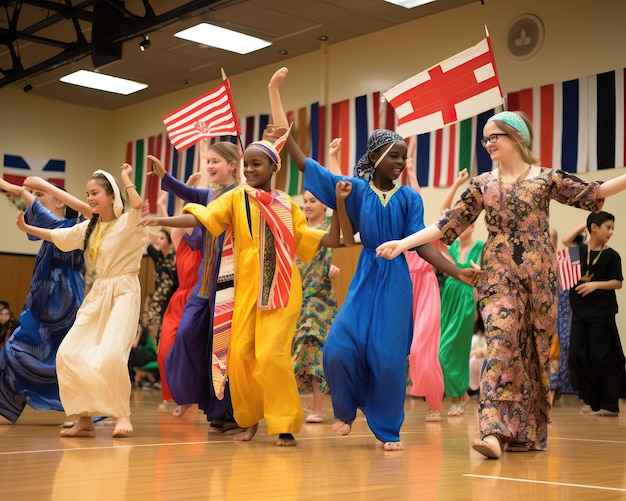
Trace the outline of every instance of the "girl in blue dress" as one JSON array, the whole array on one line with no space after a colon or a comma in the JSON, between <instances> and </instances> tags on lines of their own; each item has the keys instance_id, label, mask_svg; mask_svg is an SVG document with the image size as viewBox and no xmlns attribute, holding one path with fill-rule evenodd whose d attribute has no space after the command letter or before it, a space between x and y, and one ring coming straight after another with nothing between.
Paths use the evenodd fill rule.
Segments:
<instances>
[{"instance_id":1,"label":"girl in blue dress","mask_svg":"<svg viewBox=\"0 0 626 501\"><path fill-rule=\"evenodd\" d=\"M348 435L358 408L366 413L368 426L386 451L402 450L399 433L404 417L404 405L406 390L406 362L411 343L413 329L412 306L412 283L405 257L386 262L376 258L376 247L393 235L408 235L416 228L423 228L423 203L420 195L414 189L394 184L406 166L407 146L402 137L390 130L378 129L369 136L367 152L355 167L357 178L350 178L353 187L345 202L347 212L353 225L360 233L363 249L345 301L336 317L323 350L323 364L337 421L332 429L340 435ZM330 173L316 161L305 157L291 137L286 145L294 162L304 174L304 186L324 204L336 210L335 184L345 178ZM476 271L469 269L460 270L430 245L416 249L421 257L448 274L470 283ZM283 67L272 76L269 87L272 116L278 126L287 126L287 120L280 100L279 87L286 77L288 70Z\"/></svg>"},{"instance_id":2,"label":"girl in blue dress","mask_svg":"<svg viewBox=\"0 0 626 501\"><path fill-rule=\"evenodd\" d=\"M26 404L38 410L63 410L60 400L56 372L56 356L58 348L72 324L84 297L83 254L81 250L62 252L50 242L43 241L37 255L29 293L19 320L19 326L0 351L0 415L13 423L17 421ZM91 211L88 205L40 178L31 177L26 180L24 186L15 185L0 179L0 188L14 196L20 196L27 205L24 218L28 224L48 229L72 227L77 221L77 212L64 204L70 204L86 216L91 217ZM34 241L39 239L29 234L29 239Z\"/></svg>"}]
</instances>

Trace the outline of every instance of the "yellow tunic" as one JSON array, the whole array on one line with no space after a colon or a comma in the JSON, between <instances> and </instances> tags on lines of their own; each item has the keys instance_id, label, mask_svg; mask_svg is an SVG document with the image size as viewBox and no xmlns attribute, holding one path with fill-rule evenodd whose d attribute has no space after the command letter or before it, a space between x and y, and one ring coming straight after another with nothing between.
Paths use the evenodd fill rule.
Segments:
<instances>
[{"instance_id":1,"label":"yellow tunic","mask_svg":"<svg viewBox=\"0 0 626 501\"><path fill-rule=\"evenodd\" d=\"M260 275L259 240L261 217L255 200L249 197L250 215L250 226L246 212L245 191L240 186L218 198L205 207L197 204L188 204L183 211L193 214L214 236L218 236L229 226L233 228L234 246L234 276L235 295L228 369L229 384L235 419L241 427L250 427L265 418L269 434L286 433L299 433L303 415L291 359L291 346L302 302L301 280L297 267L293 265L289 302L286 307L273 310L258 310L257 305ZM290 199L296 256L306 262L314 256L324 232L307 227L306 218L297 205Z\"/></svg>"},{"instance_id":2,"label":"yellow tunic","mask_svg":"<svg viewBox=\"0 0 626 501\"><path fill-rule=\"evenodd\" d=\"M130 399L131 385L127 366L129 353L137 331L141 302L141 291L138 276L142 257L148 242L147 229L135 226L141 217L141 210L131 210L122 215L109 227L100 244L94 266L97 278L77 313L75 322L59 347L56 360L61 402L67 415L126 417L130 416ZM63 251L82 248L88 221L86 221L71 228L53 230L52 239L55 245ZM85 252L85 258L89 260L89 252ZM93 232L90 241L95 237Z\"/></svg>"}]
</instances>

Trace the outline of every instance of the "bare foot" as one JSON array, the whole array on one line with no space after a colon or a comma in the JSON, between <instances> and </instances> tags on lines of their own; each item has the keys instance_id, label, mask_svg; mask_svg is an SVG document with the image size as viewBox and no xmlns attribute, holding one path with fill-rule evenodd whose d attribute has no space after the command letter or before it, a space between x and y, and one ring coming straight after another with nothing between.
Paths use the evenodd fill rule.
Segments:
<instances>
[{"instance_id":1,"label":"bare foot","mask_svg":"<svg viewBox=\"0 0 626 501\"><path fill-rule=\"evenodd\" d=\"M125 417L117 418L115 428L112 434L113 437L121 437L126 436L133 431L133 427L129 418Z\"/></svg>"},{"instance_id":2,"label":"bare foot","mask_svg":"<svg viewBox=\"0 0 626 501\"><path fill-rule=\"evenodd\" d=\"M441 421L441 415L439 410L436 410L429 408L425 417L425 421L428 422L437 422Z\"/></svg>"},{"instance_id":3,"label":"bare foot","mask_svg":"<svg viewBox=\"0 0 626 501\"><path fill-rule=\"evenodd\" d=\"M499 459L501 455L502 451L502 447L499 440L497 436L493 435L489 435L481 439L477 439L472 442L471 447L476 451L490 459Z\"/></svg>"},{"instance_id":4,"label":"bare foot","mask_svg":"<svg viewBox=\"0 0 626 501\"><path fill-rule=\"evenodd\" d=\"M459 397L455 397L449 411L448 412L448 416L452 417L456 417L464 415L464 409L467 403L470 399L469 394L465 393Z\"/></svg>"},{"instance_id":5,"label":"bare foot","mask_svg":"<svg viewBox=\"0 0 626 501\"><path fill-rule=\"evenodd\" d=\"M403 446L401 442L399 441L397 442L387 442L383 444L383 450L388 451L401 451L403 450Z\"/></svg>"},{"instance_id":6,"label":"bare foot","mask_svg":"<svg viewBox=\"0 0 626 501\"><path fill-rule=\"evenodd\" d=\"M60 435L63 437L94 437L95 426L91 417L80 417L78 421L70 428L61 430Z\"/></svg>"},{"instance_id":7,"label":"bare foot","mask_svg":"<svg viewBox=\"0 0 626 501\"><path fill-rule=\"evenodd\" d=\"M249 441L253 438L257 431L258 427L258 423L250 427L246 428L241 432L233 435L233 441Z\"/></svg>"},{"instance_id":8,"label":"bare foot","mask_svg":"<svg viewBox=\"0 0 626 501\"><path fill-rule=\"evenodd\" d=\"M338 419L332 426L332 430L336 433L341 436L347 436L351 431L352 420L348 420Z\"/></svg>"},{"instance_id":9,"label":"bare foot","mask_svg":"<svg viewBox=\"0 0 626 501\"><path fill-rule=\"evenodd\" d=\"M277 446L296 446L297 442L292 434L288 433L281 433L276 443Z\"/></svg>"},{"instance_id":10,"label":"bare foot","mask_svg":"<svg viewBox=\"0 0 626 501\"><path fill-rule=\"evenodd\" d=\"M246 429L237 426L233 428L224 429L220 432L224 435L235 435L244 432Z\"/></svg>"},{"instance_id":11,"label":"bare foot","mask_svg":"<svg viewBox=\"0 0 626 501\"><path fill-rule=\"evenodd\" d=\"M172 416L181 418L188 410L191 406L193 404L185 404L183 405L178 405L174 410L172 413Z\"/></svg>"}]
</instances>

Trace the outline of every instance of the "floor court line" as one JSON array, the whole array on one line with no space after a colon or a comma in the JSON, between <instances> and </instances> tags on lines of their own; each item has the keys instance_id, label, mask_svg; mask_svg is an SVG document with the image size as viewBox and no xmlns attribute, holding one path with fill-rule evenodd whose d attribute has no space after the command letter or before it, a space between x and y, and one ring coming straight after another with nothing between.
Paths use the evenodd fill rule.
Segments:
<instances>
[{"instance_id":1,"label":"floor court line","mask_svg":"<svg viewBox=\"0 0 626 501\"><path fill-rule=\"evenodd\" d=\"M488 479L526 483L537 484L582 488L588 489L603 490L623 492L626 492L626 489L582 484L577 484L561 482L555 482L525 479L506 477L491 476L474 474L463 474L464 477L468 477Z\"/></svg>"}]
</instances>

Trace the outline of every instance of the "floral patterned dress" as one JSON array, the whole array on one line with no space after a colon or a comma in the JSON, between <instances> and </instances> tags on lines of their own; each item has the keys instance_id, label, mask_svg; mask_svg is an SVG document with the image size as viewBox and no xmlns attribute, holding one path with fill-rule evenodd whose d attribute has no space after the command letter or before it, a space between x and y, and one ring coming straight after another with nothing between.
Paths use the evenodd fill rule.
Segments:
<instances>
[{"instance_id":1,"label":"floral patterned dress","mask_svg":"<svg viewBox=\"0 0 626 501\"><path fill-rule=\"evenodd\" d=\"M303 292L302 305L292 349L295 376L299 387L309 392L316 388L323 393L328 393L328 386L323 373L322 356L322 351L328 332L337 312L337 299L328 274L332 259L332 249L322 247L308 264L296 258L296 264L301 275ZM327 217L316 229L328 231L330 227L331 217Z\"/></svg>"},{"instance_id":2,"label":"floral patterned dress","mask_svg":"<svg viewBox=\"0 0 626 501\"><path fill-rule=\"evenodd\" d=\"M549 419L549 354L552 335L556 332L557 300L556 254L549 237L549 200L592 211L600 210L604 201L596 198L599 183L583 181L560 170L542 169L537 176L510 183L501 183L494 173L485 173L472 179L468 188L462 195L460 201L435 223L443 233L443 242L450 244L485 210L485 222L489 235L483 249L482 268L485 272L478 285L479 307L484 322L488 353L480 387L479 420L481 436L496 435L504 442L525 443L530 449L547 450L547 434Z\"/></svg>"}]
</instances>

